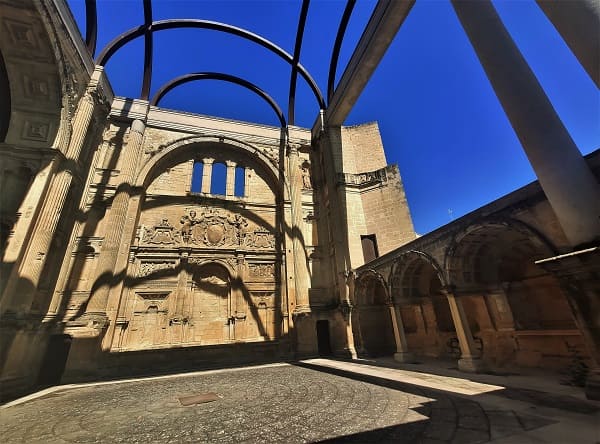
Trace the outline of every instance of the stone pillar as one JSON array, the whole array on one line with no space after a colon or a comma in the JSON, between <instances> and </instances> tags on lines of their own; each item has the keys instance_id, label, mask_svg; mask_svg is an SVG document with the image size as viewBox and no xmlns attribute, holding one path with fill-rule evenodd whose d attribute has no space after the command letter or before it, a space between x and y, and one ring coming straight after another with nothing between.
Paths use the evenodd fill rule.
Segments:
<instances>
[{"instance_id":1,"label":"stone pillar","mask_svg":"<svg viewBox=\"0 0 600 444\"><path fill-rule=\"evenodd\" d=\"M210 158L204 158L203 161L203 170L201 188L201 192L206 194L210 194L211 188L212 168L214 159Z\"/></svg>"},{"instance_id":2,"label":"stone pillar","mask_svg":"<svg viewBox=\"0 0 600 444\"><path fill-rule=\"evenodd\" d=\"M95 323L102 324L102 319L106 320L106 311L109 294L115 283L113 282L116 272L116 263L123 236L131 236L131 233L124 233L123 231L128 210L134 176L139 160L140 153L143 143L143 137L145 129L145 123L141 120L137 119L132 122L127 143L124 147L121 154L119 183L108 214L107 227L97 265L93 291L86 307L85 316Z\"/></svg>"},{"instance_id":3,"label":"stone pillar","mask_svg":"<svg viewBox=\"0 0 600 444\"><path fill-rule=\"evenodd\" d=\"M564 232L572 246L590 243L600 237L600 186L554 109L535 76L505 28L490 1L452 0L452 4L463 27L512 126L515 131ZM593 38L582 33L582 39Z\"/></svg>"},{"instance_id":4,"label":"stone pillar","mask_svg":"<svg viewBox=\"0 0 600 444\"><path fill-rule=\"evenodd\" d=\"M557 30L585 70L595 83L600 89L600 2L596 0L565 0L561 1L553 0L536 0L538 5Z\"/></svg>"},{"instance_id":5,"label":"stone pillar","mask_svg":"<svg viewBox=\"0 0 600 444\"><path fill-rule=\"evenodd\" d=\"M463 306L461 301L451 289L445 289L441 291L446 295L449 304L461 351L461 356L458 362L458 366L459 370L467 372L480 372L483 368L483 364L478 356L476 356L476 349L473 338Z\"/></svg>"},{"instance_id":6,"label":"stone pillar","mask_svg":"<svg viewBox=\"0 0 600 444\"><path fill-rule=\"evenodd\" d=\"M355 360L358 357L355 344L353 330L353 324L354 320L355 308L353 304L354 299L355 281L356 276L355 271L351 270L346 273L346 297L341 304L341 310L346 322L346 331L347 351L350 358Z\"/></svg>"},{"instance_id":7,"label":"stone pillar","mask_svg":"<svg viewBox=\"0 0 600 444\"><path fill-rule=\"evenodd\" d=\"M226 173L226 196L233 196L235 191L235 174L236 162L232 161L226 161L227 172Z\"/></svg>"},{"instance_id":8,"label":"stone pillar","mask_svg":"<svg viewBox=\"0 0 600 444\"><path fill-rule=\"evenodd\" d=\"M408 348L401 317L397 313L396 308L393 303L388 304L389 309L394 333L394 337L396 346L396 351L394 354L394 359L399 362L404 362L404 363L413 361L414 359L412 355L408 350Z\"/></svg>"},{"instance_id":9,"label":"stone pillar","mask_svg":"<svg viewBox=\"0 0 600 444\"><path fill-rule=\"evenodd\" d=\"M99 86L104 68L97 66L91 77L84 96L80 99L73 119L71 139L67 148L63 166L59 160L53 161L57 172L51 180L36 222L30 236L30 240L21 262L18 266L14 266L7 283L0 311L12 310L18 312L27 312L30 308L45 265L58 224L61 219L63 209L73 181L72 163L78 163L87 136L90 130L90 122L97 108L104 99L99 91Z\"/></svg>"},{"instance_id":10,"label":"stone pillar","mask_svg":"<svg viewBox=\"0 0 600 444\"><path fill-rule=\"evenodd\" d=\"M292 237L295 277L296 313L305 312L310 312L310 307L308 293L309 281L309 277L306 254L304 246L302 228L303 221L302 216L302 180L299 160L298 145L290 143L288 146L288 170L291 194L292 232Z\"/></svg>"}]
</instances>

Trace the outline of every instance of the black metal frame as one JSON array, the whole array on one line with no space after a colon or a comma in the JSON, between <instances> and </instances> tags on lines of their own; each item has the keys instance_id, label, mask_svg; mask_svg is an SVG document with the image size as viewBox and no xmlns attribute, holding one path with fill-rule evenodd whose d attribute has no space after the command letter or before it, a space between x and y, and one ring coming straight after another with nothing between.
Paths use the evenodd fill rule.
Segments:
<instances>
[{"instance_id":1,"label":"black metal frame","mask_svg":"<svg viewBox=\"0 0 600 444\"><path fill-rule=\"evenodd\" d=\"M97 15L96 0L85 0L86 20L86 35L85 42L88 49L93 58L96 50L97 38Z\"/></svg>"},{"instance_id":2,"label":"black metal frame","mask_svg":"<svg viewBox=\"0 0 600 444\"><path fill-rule=\"evenodd\" d=\"M239 85L245 87L258 95L266 101L276 113L283 129L287 127L286 119L281 109L278 105L276 101L265 92L254 84L244 79L223 73L209 72L199 72L184 75L177 77L164 84L156 93L150 102L150 105L157 106L162 98L170 91L176 87L189 82L199 80L219 80Z\"/></svg>"},{"instance_id":3,"label":"black metal frame","mask_svg":"<svg viewBox=\"0 0 600 444\"><path fill-rule=\"evenodd\" d=\"M333 96L334 90L335 78L341 47L347 26L349 22L356 0L348 0L339 25L330 62L330 66L328 78L327 95L327 102L330 103Z\"/></svg>"},{"instance_id":4,"label":"black metal frame","mask_svg":"<svg viewBox=\"0 0 600 444\"><path fill-rule=\"evenodd\" d=\"M154 21L152 17L152 0L143 0L144 16L144 24L123 33L107 44L96 58L96 64L104 66L117 51L132 40L144 35L144 60L143 79L140 97L147 101L151 90L153 57L153 36L154 32L170 29L192 28L213 30L227 33L248 40L261 46L280 57L291 65L290 83L288 101L288 121L291 126L295 124L295 103L298 72L303 77L312 91L321 110L325 110L327 106L319 87L305 67L299 63L303 37L310 0L303 0L298 25L293 56L269 40L247 30L223 23L198 19L174 19ZM250 89L266 100L277 113L281 122L285 121L282 117L281 110L274 100L257 86L241 78L221 73L208 73L204 72L181 76L164 85L159 92L165 87L170 86L162 95L181 83L209 78L231 82ZM327 101L330 101L334 91L335 78L341 46L356 0L348 0L338 28L330 62L327 90ZM85 0L86 12L86 45L92 56L96 53L97 31L97 7L96 0ZM201 74L204 76L190 78ZM157 98L158 94L154 96L153 101ZM160 101L161 95L156 102Z\"/></svg>"},{"instance_id":5,"label":"black metal frame","mask_svg":"<svg viewBox=\"0 0 600 444\"><path fill-rule=\"evenodd\" d=\"M295 101L297 77L297 68L300 56L303 36L310 0L304 0L302 4L299 20L295 43L295 46L292 64L288 102L288 120L291 126L295 124ZM320 108L324 110L324 107Z\"/></svg>"}]
</instances>

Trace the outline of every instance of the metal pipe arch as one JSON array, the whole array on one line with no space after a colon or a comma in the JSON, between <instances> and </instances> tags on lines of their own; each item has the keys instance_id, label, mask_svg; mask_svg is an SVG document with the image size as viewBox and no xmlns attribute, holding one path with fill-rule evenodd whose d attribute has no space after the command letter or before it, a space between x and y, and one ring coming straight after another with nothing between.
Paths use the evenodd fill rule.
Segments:
<instances>
[{"instance_id":1,"label":"metal pipe arch","mask_svg":"<svg viewBox=\"0 0 600 444\"><path fill-rule=\"evenodd\" d=\"M284 50L270 41L258 35L244 29L222 23L198 19L169 19L165 20L153 21L150 26L151 33L169 29L188 28L206 29L219 31L238 36L257 44L274 53L293 66L293 57ZM106 45L96 59L98 65L105 65L112 56L123 46L133 40L145 34L148 28L145 24L135 28L133 28L121 34ZM325 101L315 81L304 67L299 63L295 66L302 76L309 85L318 102L320 109L326 109Z\"/></svg>"},{"instance_id":2,"label":"metal pipe arch","mask_svg":"<svg viewBox=\"0 0 600 444\"><path fill-rule=\"evenodd\" d=\"M269 95L253 83L241 78L227 74L214 72L200 72L196 73L192 73L180 76L173 79L162 85L160 89L155 94L150 102L150 105L157 106L160 101L168 92L181 85L192 81L201 80L219 80L239 85L248 89L258 95L270 105L277 115L279 119L282 128L287 128L286 119L281 109L275 100Z\"/></svg>"}]
</instances>

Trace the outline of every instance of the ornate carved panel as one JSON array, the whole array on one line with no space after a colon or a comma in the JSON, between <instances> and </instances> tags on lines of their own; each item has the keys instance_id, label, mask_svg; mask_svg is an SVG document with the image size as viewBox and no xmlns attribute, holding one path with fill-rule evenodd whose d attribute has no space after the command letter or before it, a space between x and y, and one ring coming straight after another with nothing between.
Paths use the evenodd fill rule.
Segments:
<instances>
[{"instance_id":1,"label":"ornate carved panel","mask_svg":"<svg viewBox=\"0 0 600 444\"><path fill-rule=\"evenodd\" d=\"M144 277L149 275L158 271L164 270L175 269L176 267L176 261L150 261L148 262L142 262L138 271L138 277Z\"/></svg>"},{"instance_id":2,"label":"ornate carved panel","mask_svg":"<svg viewBox=\"0 0 600 444\"><path fill-rule=\"evenodd\" d=\"M249 264L248 268L249 270L249 275L251 279L260 280L273 280L275 277L275 264Z\"/></svg>"}]
</instances>

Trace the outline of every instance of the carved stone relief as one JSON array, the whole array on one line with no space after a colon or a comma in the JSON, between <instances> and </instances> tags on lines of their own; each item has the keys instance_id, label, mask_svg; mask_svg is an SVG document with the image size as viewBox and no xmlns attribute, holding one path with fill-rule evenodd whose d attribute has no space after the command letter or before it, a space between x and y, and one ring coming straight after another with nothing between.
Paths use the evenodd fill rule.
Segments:
<instances>
[{"instance_id":1,"label":"carved stone relief","mask_svg":"<svg viewBox=\"0 0 600 444\"><path fill-rule=\"evenodd\" d=\"M142 262L139 269L138 273L138 277L144 277L161 270L175 269L176 265L175 261L165 261L161 262L155 261L157 262Z\"/></svg>"},{"instance_id":2,"label":"carved stone relief","mask_svg":"<svg viewBox=\"0 0 600 444\"><path fill-rule=\"evenodd\" d=\"M143 227L141 235L140 244L157 245L176 245L182 243L180 232L173 227L169 222L167 218L163 218L161 222L156 225L152 228Z\"/></svg>"},{"instance_id":3,"label":"carved stone relief","mask_svg":"<svg viewBox=\"0 0 600 444\"><path fill-rule=\"evenodd\" d=\"M263 278L273 279L275 275L275 268L274 264L249 264L249 273L251 278Z\"/></svg>"}]
</instances>

